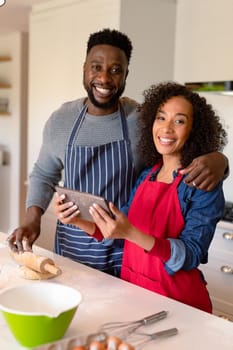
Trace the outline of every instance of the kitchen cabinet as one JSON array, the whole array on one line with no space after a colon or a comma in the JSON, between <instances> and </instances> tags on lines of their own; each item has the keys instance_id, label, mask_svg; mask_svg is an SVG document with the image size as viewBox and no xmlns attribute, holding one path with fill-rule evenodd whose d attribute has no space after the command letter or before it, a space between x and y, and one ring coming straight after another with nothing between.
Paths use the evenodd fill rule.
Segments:
<instances>
[{"instance_id":1,"label":"kitchen cabinet","mask_svg":"<svg viewBox=\"0 0 233 350\"><path fill-rule=\"evenodd\" d=\"M232 33L232 24L233 0L212 1L214 0L177 0L176 35L176 42L174 68L174 79L180 82L213 81L232 80L232 66L233 56Z\"/></svg>"},{"instance_id":2,"label":"kitchen cabinet","mask_svg":"<svg viewBox=\"0 0 233 350\"><path fill-rule=\"evenodd\" d=\"M1 56L0 54L0 116L6 116L11 114L8 109L9 107L9 97L10 99L9 92L10 87L11 89L11 85L9 82L8 71L7 67L11 61L11 57L9 56Z\"/></svg>"},{"instance_id":3,"label":"kitchen cabinet","mask_svg":"<svg viewBox=\"0 0 233 350\"><path fill-rule=\"evenodd\" d=\"M53 259L56 264L62 269L62 274L57 277L52 281L55 283L61 283L79 289L83 296L83 300L64 338L74 337L96 332L103 323L114 321L126 321L137 320L152 314L163 310L168 311L168 316L164 319L154 324L147 326L145 330L150 333L176 327L178 330L178 334L168 338L154 340L143 347L143 349L178 350L196 349L215 350L219 349L232 350L233 338L233 323L158 294L150 291L71 260L55 254L50 251L34 246L35 253ZM35 281L23 280L17 273L17 266L9 254L9 249L3 244L6 237L5 233L0 233L0 288L29 283L36 283ZM0 328L1 332L0 343L0 349L9 350L21 350L26 349L19 345L10 332L1 314L0 315ZM43 281L38 281L38 283L43 283ZM50 345L49 349L53 349Z\"/></svg>"},{"instance_id":4,"label":"kitchen cabinet","mask_svg":"<svg viewBox=\"0 0 233 350\"><path fill-rule=\"evenodd\" d=\"M217 315L221 316L233 321L233 223L229 223L224 221L220 221L216 228L215 235L210 247L209 254L209 260L207 265L202 265L201 268L204 274L208 284L208 287L213 305L213 312Z\"/></svg>"}]
</instances>

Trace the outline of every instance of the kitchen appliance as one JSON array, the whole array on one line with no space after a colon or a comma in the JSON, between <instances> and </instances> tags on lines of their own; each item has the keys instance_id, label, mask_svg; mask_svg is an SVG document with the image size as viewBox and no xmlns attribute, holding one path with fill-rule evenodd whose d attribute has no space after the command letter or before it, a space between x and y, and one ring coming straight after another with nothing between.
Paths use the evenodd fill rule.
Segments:
<instances>
[{"instance_id":1,"label":"kitchen appliance","mask_svg":"<svg viewBox=\"0 0 233 350\"><path fill-rule=\"evenodd\" d=\"M233 94L233 81L208 81L204 82L186 82L185 85L186 86L192 90L199 92L208 92L232 96Z\"/></svg>"},{"instance_id":2,"label":"kitchen appliance","mask_svg":"<svg viewBox=\"0 0 233 350\"><path fill-rule=\"evenodd\" d=\"M224 221L231 222L233 223L233 204L232 202L228 202L228 200L225 204L225 208L224 213L222 220Z\"/></svg>"}]
</instances>

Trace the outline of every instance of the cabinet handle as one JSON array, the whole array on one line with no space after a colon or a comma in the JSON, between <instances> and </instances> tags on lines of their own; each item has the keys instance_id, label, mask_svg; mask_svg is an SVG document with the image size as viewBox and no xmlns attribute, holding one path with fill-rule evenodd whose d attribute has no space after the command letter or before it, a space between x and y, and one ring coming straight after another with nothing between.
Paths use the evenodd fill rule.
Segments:
<instances>
[{"instance_id":1,"label":"cabinet handle","mask_svg":"<svg viewBox=\"0 0 233 350\"><path fill-rule=\"evenodd\" d=\"M233 268L229 266L225 265L226 266L221 266L221 268L220 268L223 273L228 274L233 274Z\"/></svg>"},{"instance_id":2,"label":"cabinet handle","mask_svg":"<svg viewBox=\"0 0 233 350\"><path fill-rule=\"evenodd\" d=\"M224 239L229 240L233 240L233 233L228 232L224 232L226 233L222 233L224 234L222 235Z\"/></svg>"}]
</instances>

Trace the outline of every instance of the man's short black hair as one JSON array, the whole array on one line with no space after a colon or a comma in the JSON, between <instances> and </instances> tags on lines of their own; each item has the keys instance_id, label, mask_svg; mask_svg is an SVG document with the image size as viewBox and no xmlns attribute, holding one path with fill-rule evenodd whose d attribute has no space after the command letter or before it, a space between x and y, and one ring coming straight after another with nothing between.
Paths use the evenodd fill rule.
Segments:
<instances>
[{"instance_id":1,"label":"man's short black hair","mask_svg":"<svg viewBox=\"0 0 233 350\"><path fill-rule=\"evenodd\" d=\"M132 49L133 49L131 41L128 37L128 36L121 32L117 30L105 29L102 30L94 33L90 35L87 44L87 49L86 54L88 54L92 47L98 45L108 45L112 46L117 47L124 51L125 54L129 63L131 57Z\"/></svg>"}]
</instances>

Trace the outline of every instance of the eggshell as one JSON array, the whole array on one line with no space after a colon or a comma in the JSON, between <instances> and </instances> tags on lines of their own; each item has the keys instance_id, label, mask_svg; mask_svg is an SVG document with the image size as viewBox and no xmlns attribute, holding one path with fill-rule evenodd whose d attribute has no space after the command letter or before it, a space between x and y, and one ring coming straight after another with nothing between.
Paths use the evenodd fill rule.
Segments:
<instances>
[{"instance_id":1,"label":"eggshell","mask_svg":"<svg viewBox=\"0 0 233 350\"><path fill-rule=\"evenodd\" d=\"M106 350L105 344L101 342L97 341L92 341L89 346L89 350Z\"/></svg>"},{"instance_id":2,"label":"eggshell","mask_svg":"<svg viewBox=\"0 0 233 350\"><path fill-rule=\"evenodd\" d=\"M118 346L122 343L122 340L119 338L115 336L109 336L107 339L107 350L118 350Z\"/></svg>"},{"instance_id":3,"label":"eggshell","mask_svg":"<svg viewBox=\"0 0 233 350\"><path fill-rule=\"evenodd\" d=\"M120 344L118 348L118 350L135 350L135 347L132 345L128 343L124 342Z\"/></svg>"}]
</instances>

